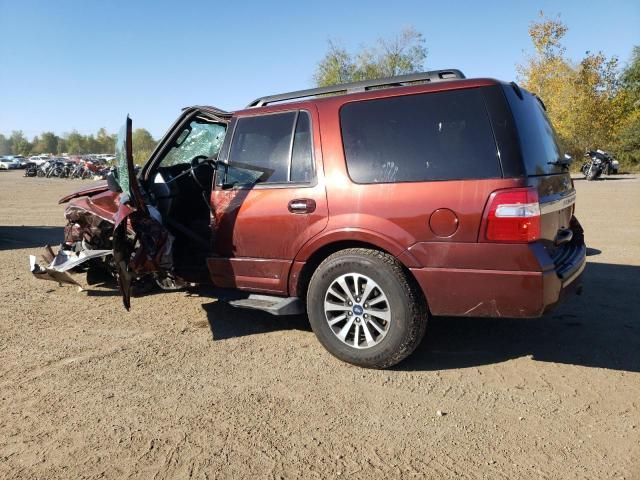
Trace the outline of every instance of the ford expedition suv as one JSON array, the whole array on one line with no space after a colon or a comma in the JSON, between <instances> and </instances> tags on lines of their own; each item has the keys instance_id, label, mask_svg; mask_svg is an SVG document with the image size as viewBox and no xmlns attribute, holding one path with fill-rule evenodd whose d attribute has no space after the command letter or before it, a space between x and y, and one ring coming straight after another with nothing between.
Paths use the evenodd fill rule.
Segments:
<instances>
[{"instance_id":1,"label":"ford expedition suv","mask_svg":"<svg viewBox=\"0 0 640 480\"><path fill-rule=\"evenodd\" d=\"M231 113L199 105L185 109L137 174L132 161L130 118L117 141L117 171L107 182L67 196L65 240L57 256L48 248L46 268L31 258L32 272L37 276L75 284L70 271L105 266L117 276L125 307L129 309L131 286L151 277L161 288L174 289L186 284L208 282L225 292L237 292L227 299L236 306L262 309L275 314L307 313L318 340L337 358L363 367L384 368L399 363L419 345L431 315L489 317L539 317L580 284L586 252L582 228L574 215L576 192L541 99L511 83L481 78L467 80L459 70L444 70L359 82L259 98L243 110Z\"/></svg>"}]
</instances>

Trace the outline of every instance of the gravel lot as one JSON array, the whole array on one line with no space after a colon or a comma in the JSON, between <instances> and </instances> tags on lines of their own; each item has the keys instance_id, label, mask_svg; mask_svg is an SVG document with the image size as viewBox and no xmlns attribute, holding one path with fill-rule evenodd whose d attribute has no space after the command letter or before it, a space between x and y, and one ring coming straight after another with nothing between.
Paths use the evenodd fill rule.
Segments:
<instances>
[{"instance_id":1,"label":"gravel lot","mask_svg":"<svg viewBox=\"0 0 640 480\"><path fill-rule=\"evenodd\" d=\"M304 317L274 317L263 313L231 309L201 290L148 295L133 299L131 313L124 311L118 293L107 286L82 291L31 278L27 258L43 244L60 242L64 219L57 198L81 185L80 181L22 177L20 171L0 171L0 466L0 478L368 478L640 478L640 176L619 176L595 182L576 181L578 192L577 214L585 229L590 252L583 293L539 320L432 318L425 340L414 355L392 371L369 371L341 363L322 350Z\"/></svg>"}]
</instances>

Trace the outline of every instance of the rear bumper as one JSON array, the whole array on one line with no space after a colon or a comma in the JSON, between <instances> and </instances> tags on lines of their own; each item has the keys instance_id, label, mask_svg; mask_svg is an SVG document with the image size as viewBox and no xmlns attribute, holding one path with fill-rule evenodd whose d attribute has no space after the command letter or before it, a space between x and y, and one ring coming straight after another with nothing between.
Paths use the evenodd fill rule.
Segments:
<instances>
[{"instance_id":1,"label":"rear bumper","mask_svg":"<svg viewBox=\"0 0 640 480\"><path fill-rule=\"evenodd\" d=\"M539 317L558 303L567 295L580 287L582 275L586 264L586 248L583 244L576 247L570 256L563 258L563 263L557 264L550 262L548 256L539 263L543 268L539 271L500 270L425 267L410 269L427 297L430 311L434 315L488 317L522 317L526 318ZM534 249L536 257L542 252L538 249Z\"/></svg>"}]
</instances>

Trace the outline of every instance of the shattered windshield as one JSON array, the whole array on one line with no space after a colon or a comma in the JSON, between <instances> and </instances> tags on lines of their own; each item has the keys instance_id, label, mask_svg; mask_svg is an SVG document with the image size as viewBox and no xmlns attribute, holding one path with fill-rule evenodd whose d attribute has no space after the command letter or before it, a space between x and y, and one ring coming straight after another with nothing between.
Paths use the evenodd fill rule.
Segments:
<instances>
[{"instance_id":1,"label":"shattered windshield","mask_svg":"<svg viewBox=\"0 0 640 480\"><path fill-rule=\"evenodd\" d=\"M226 125L215 123L209 123L196 119L189 124L180 134L176 140L175 144L161 162L159 166L166 167L181 164L189 164L195 157L200 156L211 157L217 155L223 142L226 130Z\"/></svg>"},{"instance_id":2,"label":"shattered windshield","mask_svg":"<svg viewBox=\"0 0 640 480\"><path fill-rule=\"evenodd\" d=\"M127 123L120 128L116 140L115 151L117 171L117 180L123 192L130 192L129 188L130 186L128 171L126 150L127 132L127 124L131 120L127 119Z\"/></svg>"}]
</instances>

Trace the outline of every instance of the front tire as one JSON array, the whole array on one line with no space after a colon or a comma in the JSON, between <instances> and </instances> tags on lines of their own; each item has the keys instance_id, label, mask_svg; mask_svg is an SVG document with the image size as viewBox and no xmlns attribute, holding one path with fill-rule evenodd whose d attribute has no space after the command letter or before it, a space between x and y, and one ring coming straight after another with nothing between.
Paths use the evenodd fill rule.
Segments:
<instances>
[{"instance_id":1,"label":"front tire","mask_svg":"<svg viewBox=\"0 0 640 480\"><path fill-rule=\"evenodd\" d=\"M424 336L428 317L426 302L418 286L394 257L383 252L361 248L341 250L330 256L321 263L311 278L307 294L307 309L311 326L319 341L332 355L346 362L368 368L387 368L397 364L413 352Z\"/></svg>"}]
</instances>

